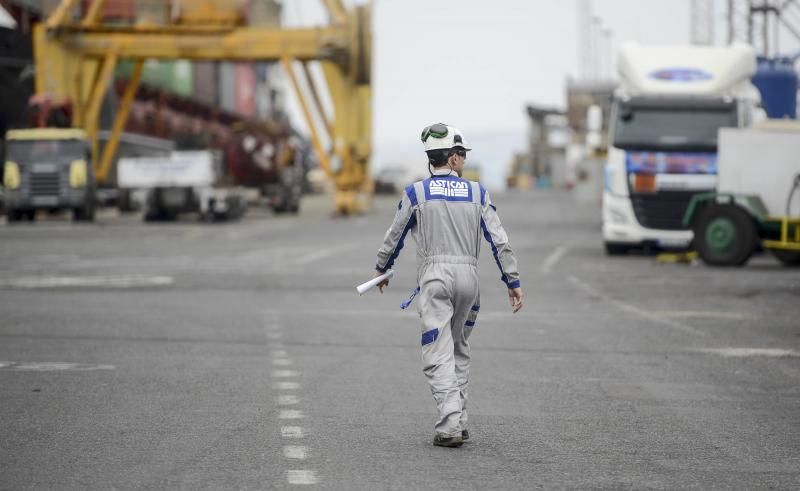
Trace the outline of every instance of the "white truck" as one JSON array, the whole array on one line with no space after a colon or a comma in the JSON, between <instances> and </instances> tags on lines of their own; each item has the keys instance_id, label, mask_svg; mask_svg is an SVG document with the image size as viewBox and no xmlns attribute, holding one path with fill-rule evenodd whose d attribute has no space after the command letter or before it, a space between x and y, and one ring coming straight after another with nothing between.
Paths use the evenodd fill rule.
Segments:
<instances>
[{"instance_id":1,"label":"white truck","mask_svg":"<svg viewBox=\"0 0 800 491\"><path fill-rule=\"evenodd\" d=\"M765 118L757 88L750 81L756 70L756 55L752 47L742 44L718 47L682 46L645 46L626 44L621 48L618 58L618 71L621 81L615 93L610 118L610 133L602 211L602 233L606 251L610 255L626 253L630 248L686 248L692 240L692 231L683 224L683 216L690 201L695 194L714 190L717 183L717 134L720 127L747 127Z\"/></svg>"},{"instance_id":2,"label":"white truck","mask_svg":"<svg viewBox=\"0 0 800 491\"><path fill-rule=\"evenodd\" d=\"M240 218L246 209L246 197L244 189L218 185L221 181L222 169L221 155L213 151L174 151L166 157L121 158L118 162L118 173L117 180L119 189L144 192L144 221L173 220L181 213L198 213L205 221L219 221Z\"/></svg>"}]
</instances>

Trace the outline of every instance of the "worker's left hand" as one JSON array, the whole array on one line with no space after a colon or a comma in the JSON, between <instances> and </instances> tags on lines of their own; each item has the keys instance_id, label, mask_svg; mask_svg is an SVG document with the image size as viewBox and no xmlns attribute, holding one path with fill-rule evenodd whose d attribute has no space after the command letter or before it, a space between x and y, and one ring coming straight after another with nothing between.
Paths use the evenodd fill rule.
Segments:
<instances>
[{"instance_id":1,"label":"worker's left hand","mask_svg":"<svg viewBox=\"0 0 800 491\"><path fill-rule=\"evenodd\" d=\"M389 285L389 279L387 278L377 285L382 295L383 289ZM384 274L385 273L383 273L379 271L375 271L373 278L376 278Z\"/></svg>"},{"instance_id":2,"label":"worker's left hand","mask_svg":"<svg viewBox=\"0 0 800 491\"><path fill-rule=\"evenodd\" d=\"M508 290L510 305L511 303L512 313L516 313L522 308L523 304L523 298L524 294L520 286L516 288L509 288Z\"/></svg>"}]
</instances>

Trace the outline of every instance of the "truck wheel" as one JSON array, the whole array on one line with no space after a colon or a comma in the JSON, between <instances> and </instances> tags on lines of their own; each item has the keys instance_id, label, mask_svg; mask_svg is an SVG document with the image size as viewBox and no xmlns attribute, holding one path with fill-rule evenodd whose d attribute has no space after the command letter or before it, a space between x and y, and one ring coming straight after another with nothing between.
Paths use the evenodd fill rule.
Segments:
<instances>
[{"instance_id":1,"label":"truck wheel","mask_svg":"<svg viewBox=\"0 0 800 491\"><path fill-rule=\"evenodd\" d=\"M771 251L775 256L783 265L795 267L800 266L800 251L791 251L787 250L771 249Z\"/></svg>"},{"instance_id":2,"label":"truck wheel","mask_svg":"<svg viewBox=\"0 0 800 491\"><path fill-rule=\"evenodd\" d=\"M88 203L82 207L73 209L73 221L87 221L89 222L94 221L95 215L95 208L92 203Z\"/></svg>"},{"instance_id":3,"label":"truck wheel","mask_svg":"<svg viewBox=\"0 0 800 491\"><path fill-rule=\"evenodd\" d=\"M6 212L7 223L18 222L23 219L23 211L14 209L7 209Z\"/></svg>"},{"instance_id":4,"label":"truck wheel","mask_svg":"<svg viewBox=\"0 0 800 491\"><path fill-rule=\"evenodd\" d=\"M755 250L757 243L757 232L752 217L744 209L732 204L716 204L704 208L700 213L693 229L694 233L694 243L698 253L705 263L714 266L742 266L747 262Z\"/></svg>"},{"instance_id":5,"label":"truck wheel","mask_svg":"<svg viewBox=\"0 0 800 491\"><path fill-rule=\"evenodd\" d=\"M604 244L606 254L610 256L614 256L623 255L627 254L632 247L626 244L606 242Z\"/></svg>"}]
</instances>

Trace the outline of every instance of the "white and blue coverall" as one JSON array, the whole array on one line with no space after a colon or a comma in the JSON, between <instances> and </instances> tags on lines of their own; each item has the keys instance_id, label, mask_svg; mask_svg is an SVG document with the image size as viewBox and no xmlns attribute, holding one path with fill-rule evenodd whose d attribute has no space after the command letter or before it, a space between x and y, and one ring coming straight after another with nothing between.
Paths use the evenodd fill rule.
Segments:
<instances>
[{"instance_id":1,"label":"white and blue coverall","mask_svg":"<svg viewBox=\"0 0 800 491\"><path fill-rule=\"evenodd\" d=\"M474 327L480 307L477 266L481 235L488 241L501 273L501 278L508 288L520 287L520 283L516 260L488 192L479 183L462 179L449 169L437 169L432 177L406 187L393 222L378 252L376 270L383 272L391 268L401 249L407 234L411 232L417 247L419 297L418 308L422 323L421 337L423 369L438 407L438 419L435 425L435 432L448 437L459 435L467 423L467 393L470 359L468 339Z\"/></svg>"}]
</instances>

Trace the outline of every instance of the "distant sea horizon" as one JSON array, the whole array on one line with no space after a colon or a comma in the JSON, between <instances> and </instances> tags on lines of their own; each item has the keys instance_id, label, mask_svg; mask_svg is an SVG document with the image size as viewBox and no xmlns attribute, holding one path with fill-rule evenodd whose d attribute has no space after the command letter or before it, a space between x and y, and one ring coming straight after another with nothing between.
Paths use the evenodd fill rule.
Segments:
<instances>
[{"instance_id":1,"label":"distant sea horizon","mask_svg":"<svg viewBox=\"0 0 800 491\"><path fill-rule=\"evenodd\" d=\"M481 183L490 190L497 191L505 189L505 179L509 163L514 154L527 150L527 135L525 129L511 129L507 130L492 130L467 134L467 140L473 149L468 155L467 164L476 164L480 167ZM418 139L411 138L407 141L378 141L374 143L373 164L373 175L386 167L402 167L409 170L409 175L411 179L428 175L425 156Z\"/></svg>"}]
</instances>

